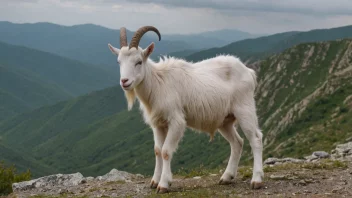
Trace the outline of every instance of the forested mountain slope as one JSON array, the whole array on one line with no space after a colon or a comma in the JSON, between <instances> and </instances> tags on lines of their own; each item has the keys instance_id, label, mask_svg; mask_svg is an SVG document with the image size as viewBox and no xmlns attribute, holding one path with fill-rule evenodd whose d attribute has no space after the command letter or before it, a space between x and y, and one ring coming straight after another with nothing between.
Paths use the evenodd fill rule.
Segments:
<instances>
[{"instance_id":1,"label":"forested mountain slope","mask_svg":"<svg viewBox=\"0 0 352 198\"><path fill-rule=\"evenodd\" d=\"M261 61L258 73L258 84L256 96L260 125L264 134L265 149L264 158L271 156L284 156L301 157L311 154L312 150L328 150L333 148L336 143L345 141L345 139L352 136L352 40L343 40L300 44ZM114 168L135 173L152 174L154 166L153 135L151 131L143 122L137 108L130 112L126 112L126 104L120 87L113 87L108 89L97 92L51 106L47 106L16 117L0 124L0 135L7 146L15 147L19 151L30 153L40 164L44 164L63 172L81 171L85 175L98 175ZM189 169L194 168L202 164L207 167L214 168L227 162L230 151L229 144L217 133L213 142L209 142L209 137L204 134L198 134L191 131L187 131L172 162L175 171L181 168ZM241 163L251 163L251 151L247 140Z\"/></svg>"},{"instance_id":2,"label":"forested mountain slope","mask_svg":"<svg viewBox=\"0 0 352 198\"><path fill-rule=\"evenodd\" d=\"M12 45L0 42L0 120L28 110L32 110L41 106L55 103L62 100L66 100L92 91L101 89L118 84L118 69L116 65L116 73L110 72L98 67L65 58L52 54L24 47Z\"/></svg>"}]
</instances>

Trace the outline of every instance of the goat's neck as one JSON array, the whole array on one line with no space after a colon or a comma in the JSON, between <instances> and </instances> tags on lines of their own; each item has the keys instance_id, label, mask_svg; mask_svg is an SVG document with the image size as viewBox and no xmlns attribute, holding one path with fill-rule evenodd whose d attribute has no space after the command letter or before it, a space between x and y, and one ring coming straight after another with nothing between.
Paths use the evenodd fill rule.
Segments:
<instances>
[{"instance_id":1,"label":"goat's neck","mask_svg":"<svg viewBox=\"0 0 352 198\"><path fill-rule=\"evenodd\" d=\"M146 110L150 112L154 102L155 102L154 97L155 91L158 90L159 84L157 77L156 70L153 66L153 62L149 60L147 60L145 65L144 65L146 70L145 72L145 76L142 82L135 88L135 92L137 97L140 101L145 106Z\"/></svg>"}]
</instances>

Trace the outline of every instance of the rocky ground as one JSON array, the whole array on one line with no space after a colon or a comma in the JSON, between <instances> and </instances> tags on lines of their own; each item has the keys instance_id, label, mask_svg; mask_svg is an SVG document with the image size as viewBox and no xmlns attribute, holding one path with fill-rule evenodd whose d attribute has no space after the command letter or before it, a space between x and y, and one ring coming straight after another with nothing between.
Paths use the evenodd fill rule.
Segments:
<instances>
[{"instance_id":1,"label":"rocky ground","mask_svg":"<svg viewBox=\"0 0 352 198\"><path fill-rule=\"evenodd\" d=\"M352 197L352 142L339 145L335 149L329 153L322 151L315 152L304 159L283 158L285 159L270 158L265 161L265 173L264 188L257 190L251 190L249 187L251 176L251 167L241 167L238 172L238 176L232 185L219 185L218 182L220 178L222 170L214 172L208 171L199 171L195 173L182 175L175 175L171 188L171 192L163 195L156 194L155 189L149 189L150 178L146 178L141 175L136 175L114 169L105 175L94 178L92 177L85 177L79 173L65 175L61 174L48 176L25 182L17 183L13 184L14 193L8 197Z\"/></svg>"}]
</instances>

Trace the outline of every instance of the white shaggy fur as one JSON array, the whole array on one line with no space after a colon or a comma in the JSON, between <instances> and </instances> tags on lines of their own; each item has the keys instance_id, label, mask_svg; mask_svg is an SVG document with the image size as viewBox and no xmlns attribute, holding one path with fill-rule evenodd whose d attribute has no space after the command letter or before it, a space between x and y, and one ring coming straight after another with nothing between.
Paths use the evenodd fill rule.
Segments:
<instances>
[{"instance_id":1,"label":"white shaggy fur","mask_svg":"<svg viewBox=\"0 0 352 198\"><path fill-rule=\"evenodd\" d=\"M128 79L131 84L128 88L124 88L130 110L136 97L140 103L140 108L143 113L145 122L153 128L155 147L156 161L152 184L158 184L158 188L168 188L172 180L171 165L172 156L177 149L179 142L183 136L186 127L208 133L212 139L217 130L228 141L231 147L231 155L226 169L220 180L220 184L229 184L236 177L237 169L243 146L243 140L236 131L234 124L237 119L251 146L254 158L253 175L251 185L253 189L261 186L263 177L262 158L262 134L258 126L254 96L256 84L256 76L254 71L246 66L236 57L222 55L195 63L186 62L185 60L165 57L158 62L154 62L148 58L154 48L153 42L147 49L122 47L120 50L109 45L110 50L117 55L120 66L121 79ZM134 65L139 60L143 60L141 65Z\"/></svg>"}]
</instances>

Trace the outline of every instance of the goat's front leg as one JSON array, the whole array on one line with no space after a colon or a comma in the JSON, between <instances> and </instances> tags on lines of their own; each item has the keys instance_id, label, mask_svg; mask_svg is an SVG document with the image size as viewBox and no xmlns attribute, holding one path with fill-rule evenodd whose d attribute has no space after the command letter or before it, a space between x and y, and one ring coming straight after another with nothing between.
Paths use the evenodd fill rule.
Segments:
<instances>
[{"instance_id":1,"label":"goat's front leg","mask_svg":"<svg viewBox=\"0 0 352 198\"><path fill-rule=\"evenodd\" d=\"M163 164L161 155L162 147L164 143L167 131L166 132L166 128L156 127L152 127L153 131L154 139L154 143L155 161L155 167L154 174L151 181L150 187L153 188L157 188L162 172L162 164Z\"/></svg>"},{"instance_id":2,"label":"goat's front leg","mask_svg":"<svg viewBox=\"0 0 352 198\"><path fill-rule=\"evenodd\" d=\"M180 140L182 139L186 127L186 123L184 119L180 117L181 118L176 118L170 119L170 123L169 123L167 135L164 143L162 149L163 168L162 171L161 179L157 188L157 192L160 193L165 193L169 191L169 185L171 184L172 180L171 163L173 155L177 148Z\"/></svg>"}]
</instances>

